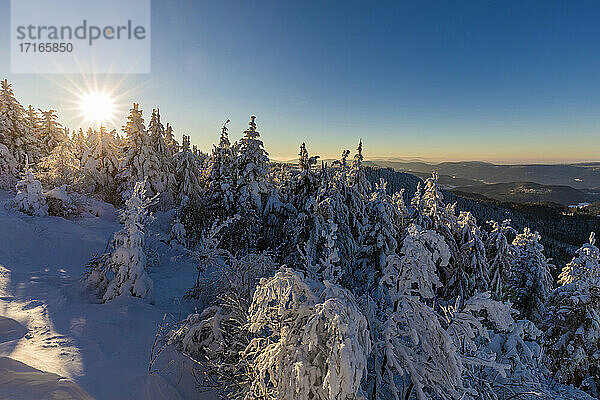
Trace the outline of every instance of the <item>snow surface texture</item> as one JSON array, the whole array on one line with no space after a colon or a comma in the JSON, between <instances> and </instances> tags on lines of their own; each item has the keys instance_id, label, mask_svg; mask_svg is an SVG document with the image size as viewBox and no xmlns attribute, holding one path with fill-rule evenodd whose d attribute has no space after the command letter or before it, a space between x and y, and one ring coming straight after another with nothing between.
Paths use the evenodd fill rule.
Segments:
<instances>
[{"instance_id":1,"label":"snow surface texture","mask_svg":"<svg viewBox=\"0 0 600 400\"><path fill-rule=\"evenodd\" d=\"M148 376L148 363L156 331L164 315L186 315L191 311L178 301L188 288L196 271L191 261L181 258L165 244L160 250L159 268L150 271L151 278L158 283L154 306L139 298L124 297L101 304L94 303L89 294L81 291L79 283L91 254L103 252L109 239L120 228L114 208L103 203L95 205L88 216L73 221L57 217L32 217L6 207L13 194L0 191L0 316L0 393L0 399L96 399L100 400L137 399L211 399L211 394L198 394L189 371L190 364L176 352L166 349L155 364L165 369ZM164 215L164 220L172 221L172 216ZM150 238L158 246L163 244L158 240ZM168 364L168 359L175 359L174 363Z\"/></svg>"}]
</instances>

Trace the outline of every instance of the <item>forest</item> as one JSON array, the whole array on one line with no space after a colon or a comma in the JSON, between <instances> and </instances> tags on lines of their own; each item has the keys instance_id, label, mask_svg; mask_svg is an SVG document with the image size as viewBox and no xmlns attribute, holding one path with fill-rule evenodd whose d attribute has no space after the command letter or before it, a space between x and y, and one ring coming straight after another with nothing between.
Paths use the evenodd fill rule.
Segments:
<instances>
[{"instance_id":1,"label":"forest","mask_svg":"<svg viewBox=\"0 0 600 400\"><path fill-rule=\"evenodd\" d=\"M5 79L0 86L0 186L13 197L9 205L13 211L39 217L78 218L89 197L118 207L121 229L115 232L104 253L92 255L80 285L101 305L119 298L139 297L152 304L155 285L147 264L152 252L146 235L147 226L159 215L172 215L165 243L195 260L196 277L181 300L196 305L196 311L178 320L156 338L192 361L197 388L230 399L526 399L548 398L582 399L600 396L600 250L595 246L598 221L594 216L573 215L542 205L517 206L458 196L442 189L436 173L424 180L388 169L364 167L363 142L359 139L354 152L342 148L340 158L329 165L310 153L307 144L300 143L297 164L272 162L259 133L258 121L253 115L240 138L232 139L226 122L215 130L216 143L208 153L198 149L184 133L180 144L171 123L164 124L159 109L152 110L147 121L137 103L132 105L122 130L72 129L62 126L55 111L22 106L15 96L11 85Z\"/></svg>"}]
</instances>

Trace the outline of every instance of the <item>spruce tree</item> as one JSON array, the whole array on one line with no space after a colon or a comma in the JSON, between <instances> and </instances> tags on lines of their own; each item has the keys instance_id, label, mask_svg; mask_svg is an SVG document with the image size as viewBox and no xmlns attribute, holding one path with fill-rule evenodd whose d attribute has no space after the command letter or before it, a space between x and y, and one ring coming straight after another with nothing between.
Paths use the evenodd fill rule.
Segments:
<instances>
[{"instance_id":1,"label":"spruce tree","mask_svg":"<svg viewBox=\"0 0 600 400\"><path fill-rule=\"evenodd\" d=\"M16 183L16 179L18 167L18 164L11 152L9 150L4 144L0 143L0 189L5 190L9 190L13 188Z\"/></svg>"},{"instance_id":2,"label":"spruce tree","mask_svg":"<svg viewBox=\"0 0 600 400\"><path fill-rule=\"evenodd\" d=\"M511 226L511 220L507 219L500 223L495 221L487 221L492 228L491 232L487 235L486 242L486 251L490 268L490 288L497 298L504 298L505 292L505 287L508 281L510 268L512 261L513 252L511 250L511 243L508 238L509 235L516 235L516 231Z\"/></svg>"},{"instance_id":3,"label":"spruce tree","mask_svg":"<svg viewBox=\"0 0 600 400\"><path fill-rule=\"evenodd\" d=\"M508 297L513 303L513 307L521 312L522 317L536 323L541 321L544 311L544 305L552 289L552 278L549 270L554 267L543 254L544 247L540 242L540 236L538 232L532 232L527 226L523 232L518 234L513 242L514 256L507 286Z\"/></svg>"},{"instance_id":4,"label":"spruce tree","mask_svg":"<svg viewBox=\"0 0 600 400\"><path fill-rule=\"evenodd\" d=\"M578 385L595 397L600 395L600 330L600 250L595 245L595 234L592 232L588 243L579 248L573 260L564 267L559 278L560 287L553 291L546 304L547 309L542 327L545 334L544 346L548 357L550 369L561 383Z\"/></svg>"},{"instance_id":5,"label":"spruce tree","mask_svg":"<svg viewBox=\"0 0 600 400\"><path fill-rule=\"evenodd\" d=\"M142 113L137 103L134 103L128 116L128 120L123 130L126 135L122 151L123 157L120 164L120 171L116 178L119 185L119 192L124 200L131 196L131 191L136 182L146 182L146 189L151 197L156 194L163 188L160 184L161 180L160 162L159 157L152 144L151 139L146 130Z\"/></svg>"},{"instance_id":6,"label":"spruce tree","mask_svg":"<svg viewBox=\"0 0 600 400\"><path fill-rule=\"evenodd\" d=\"M239 152L236 158L237 176L237 188L239 195L239 203L242 208L247 210L252 209L259 213L262 213L263 197L267 192L268 188L269 161L268 154L264 149L263 142L259 139L260 135L256 128L255 116L251 116L248 129L244 131L244 135L239 142Z\"/></svg>"},{"instance_id":7,"label":"spruce tree","mask_svg":"<svg viewBox=\"0 0 600 400\"><path fill-rule=\"evenodd\" d=\"M18 181L16 187L17 193L11 203L12 207L17 210L30 215L43 217L48 215L48 206L45 199L40 181L35 179L33 171L28 162L27 157L26 156L24 171L24 175L22 179Z\"/></svg>"},{"instance_id":8,"label":"spruce tree","mask_svg":"<svg viewBox=\"0 0 600 400\"><path fill-rule=\"evenodd\" d=\"M96 290L101 295L104 302L123 296L132 296L152 299L153 291L153 283L146 270L147 258L143 248L145 239L144 226L154 218L148 209L153 203L156 197L147 198L144 182L136 182L132 190L130 198L125 202L125 206L119 213L122 229L114 233L109 252L102 257L100 262L94 264L87 276L87 284Z\"/></svg>"},{"instance_id":9,"label":"spruce tree","mask_svg":"<svg viewBox=\"0 0 600 400\"><path fill-rule=\"evenodd\" d=\"M182 148L180 152L175 155L176 175L178 186L177 197L178 207L186 206L189 202L196 203L198 200L202 191L200 176L198 165L190 147L190 137L183 134Z\"/></svg>"},{"instance_id":10,"label":"spruce tree","mask_svg":"<svg viewBox=\"0 0 600 400\"><path fill-rule=\"evenodd\" d=\"M82 168L85 185L90 192L98 194L106 201L113 203L118 203L116 176L119 168L119 151L113 132L108 132L102 125L99 130L90 136L90 146L85 152L82 157Z\"/></svg>"},{"instance_id":11,"label":"spruce tree","mask_svg":"<svg viewBox=\"0 0 600 400\"><path fill-rule=\"evenodd\" d=\"M26 157L30 162L37 161L34 157L40 153L39 143L34 132L27 124L25 111L22 105L16 100L11 84L4 80L0 82L0 121L0 143L5 144L20 165L24 165Z\"/></svg>"},{"instance_id":12,"label":"spruce tree","mask_svg":"<svg viewBox=\"0 0 600 400\"><path fill-rule=\"evenodd\" d=\"M33 156L34 161L40 160L44 156L48 154L48 151L43 143L42 132L42 125L39 112L30 104L26 110L25 120L27 125L30 130L33 137L35 141L35 150Z\"/></svg>"},{"instance_id":13,"label":"spruce tree","mask_svg":"<svg viewBox=\"0 0 600 400\"><path fill-rule=\"evenodd\" d=\"M168 123L167 124L165 130L165 142L169 149L171 153L171 155L175 155L176 154L181 150L181 146L179 144L176 140L174 135L172 126Z\"/></svg>"},{"instance_id":14,"label":"spruce tree","mask_svg":"<svg viewBox=\"0 0 600 400\"><path fill-rule=\"evenodd\" d=\"M485 292L489 290L490 282L489 273L489 268L484 241L484 235L477 223L474 216L469 212L461 211L457 223L457 242L459 249L460 255L454 272L455 276L460 273L463 277L456 281L460 287L458 293L468 298L477 292Z\"/></svg>"},{"instance_id":15,"label":"spruce tree","mask_svg":"<svg viewBox=\"0 0 600 400\"><path fill-rule=\"evenodd\" d=\"M53 188L64 185L74 186L81 184L81 162L77 157L73 146L70 141L65 141L60 143L53 149L49 155L42 158L38 164L39 171L37 175L41 181L46 187Z\"/></svg>"},{"instance_id":16,"label":"spruce tree","mask_svg":"<svg viewBox=\"0 0 600 400\"><path fill-rule=\"evenodd\" d=\"M174 192L176 188L176 183L173 160L171 150L167 145L165 141L165 131L160 119L160 110L153 110L151 120L148 127L148 133L154 149L159 161L158 172L155 176L155 180L150 182L151 186L158 192L161 193L160 198L163 207L169 207L174 202Z\"/></svg>"},{"instance_id":17,"label":"spruce tree","mask_svg":"<svg viewBox=\"0 0 600 400\"><path fill-rule=\"evenodd\" d=\"M83 157L89 147L88 142L84 133L81 128L78 130L73 132L71 139L73 145L73 149L76 156L83 164Z\"/></svg>"},{"instance_id":18,"label":"spruce tree","mask_svg":"<svg viewBox=\"0 0 600 400\"><path fill-rule=\"evenodd\" d=\"M41 126L40 132L43 152L44 156L51 153L53 149L61 143L68 140L68 134L66 134L62 126L58 121L58 117L55 110L52 109L45 111L40 110L42 117L40 122Z\"/></svg>"},{"instance_id":19,"label":"spruce tree","mask_svg":"<svg viewBox=\"0 0 600 400\"><path fill-rule=\"evenodd\" d=\"M214 202L226 210L233 209L235 200L234 185L234 155L228 135L227 123L231 121L227 120L221 130L221 134L218 146L213 146L212 156L210 157L208 169L209 187L209 192Z\"/></svg>"}]
</instances>

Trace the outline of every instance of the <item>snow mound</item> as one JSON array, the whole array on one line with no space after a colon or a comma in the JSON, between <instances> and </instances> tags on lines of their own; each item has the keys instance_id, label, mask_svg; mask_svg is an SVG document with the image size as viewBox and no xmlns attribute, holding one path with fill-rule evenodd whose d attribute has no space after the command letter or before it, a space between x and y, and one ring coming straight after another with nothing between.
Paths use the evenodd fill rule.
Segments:
<instances>
[{"instance_id":1,"label":"snow mound","mask_svg":"<svg viewBox=\"0 0 600 400\"><path fill-rule=\"evenodd\" d=\"M0 343L13 340L18 339L22 337L26 334L27 330L24 326L15 320L7 317L0 316Z\"/></svg>"},{"instance_id":2,"label":"snow mound","mask_svg":"<svg viewBox=\"0 0 600 400\"><path fill-rule=\"evenodd\" d=\"M0 398L4 399L19 400L28 400L32 399L47 400L61 399L70 400L94 400L91 396L77 384L67 380L55 374L41 371L8 357L0 357Z\"/></svg>"}]
</instances>

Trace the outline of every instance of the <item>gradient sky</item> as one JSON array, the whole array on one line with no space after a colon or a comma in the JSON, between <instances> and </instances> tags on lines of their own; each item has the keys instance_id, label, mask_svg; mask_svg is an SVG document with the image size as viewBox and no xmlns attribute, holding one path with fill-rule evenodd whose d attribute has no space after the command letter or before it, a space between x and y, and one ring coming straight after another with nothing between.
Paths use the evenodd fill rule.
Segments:
<instances>
[{"instance_id":1,"label":"gradient sky","mask_svg":"<svg viewBox=\"0 0 600 400\"><path fill-rule=\"evenodd\" d=\"M336 158L343 148L354 149L359 138L364 139L366 157L398 157L434 160L483 160L501 162L555 162L600 160L600 1L416 1L412 2L296 1L166 1L152 0L152 74L127 76L105 75L96 78L109 87L119 87L124 103L139 101L147 119L153 106L160 105L163 120L171 122L178 136L186 132L204 151L217 141L222 122L230 117L231 136L238 139L252 113L257 115L258 126L270 155L278 159L295 158L299 143L306 141L310 153ZM9 0L0 0L0 78L9 78L21 103L58 109L64 124L74 127L81 123L72 109L73 96L64 89L83 79L79 77L16 75L9 74ZM123 120L129 107L123 106Z\"/></svg>"}]
</instances>

